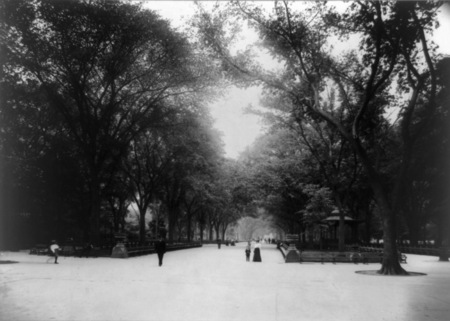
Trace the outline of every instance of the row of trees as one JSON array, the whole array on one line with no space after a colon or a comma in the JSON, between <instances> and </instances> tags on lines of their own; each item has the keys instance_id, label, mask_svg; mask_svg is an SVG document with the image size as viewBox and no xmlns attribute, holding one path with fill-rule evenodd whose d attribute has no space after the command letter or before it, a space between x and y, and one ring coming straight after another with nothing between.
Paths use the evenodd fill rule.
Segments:
<instances>
[{"instance_id":1,"label":"row of trees","mask_svg":"<svg viewBox=\"0 0 450 321\"><path fill-rule=\"evenodd\" d=\"M252 3L232 2L219 4L208 12L200 7L192 22L192 33L189 39L152 11L118 1L87 1L1 0L1 44L1 192L2 246L9 248L20 243L74 235L98 244L105 235L126 231L125 219L130 203L139 210L139 240L144 243L147 232L146 215L150 210L158 220L151 225L158 231L161 221L167 222L168 239L192 239L194 232L224 239L227 228L244 216L261 214L262 218L240 220L240 229L248 238L258 226L291 233L299 233L313 227L335 207L340 211L340 250L344 249L344 212L366 221L366 239L370 238L377 219L383 232L384 246L383 274L406 274L398 262L396 246L399 231L407 230L412 241L417 240L420 229L430 221L439 226L438 243L443 241L448 230L448 125L449 60L439 55L430 39L440 5L436 2L352 2L343 14L324 3L275 2L272 12L266 12ZM224 159L220 138L205 107L222 90L218 85L230 82L242 86L260 85L264 87L263 110L256 111L267 120L270 130L238 161ZM260 35L260 45L282 66L277 70L263 68L251 47L236 53L232 45L243 21ZM335 51L330 44L337 39L344 40L360 39L355 50Z\"/></svg>"},{"instance_id":2,"label":"row of trees","mask_svg":"<svg viewBox=\"0 0 450 321\"><path fill-rule=\"evenodd\" d=\"M227 226L237 219L239 209L234 204L233 186L229 174L236 166L224 160L220 134L212 128L212 120L205 106L216 97L221 78L215 63L197 43L171 27L168 22L151 11L119 1L54 1L2 0L0 4L1 20L1 137L1 244L4 249L50 241L51 237L63 240L68 237L98 243L115 233L126 231L126 216L131 203L139 210L139 240L144 243L148 230L146 215L151 211L167 224L168 238L172 240L182 237L192 240L195 224L202 231L207 228L223 235Z\"/></svg>"},{"instance_id":3,"label":"row of trees","mask_svg":"<svg viewBox=\"0 0 450 321\"><path fill-rule=\"evenodd\" d=\"M437 26L436 16L442 3L436 2L352 2L343 13L324 3L275 2L270 13L252 3L236 1L210 12L204 10L199 13L195 22L204 43L220 60L229 77L245 86L260 84L265 88L264 102L268 115L275 127L285 129L275 135L286 135L298 147L294 149L269 148L265 151L269 178L265 181L275 182L286 194L272 187L268 197L282 198L283 208L278 207L279 215L296 214L302 219L309 212L298 191L312 188L308 182L317 188L327 188L334 205L339 208L343 225L343 213L356 210L370 213L369 205L373 199L382 224L384 247L384 257L380 274L406 274L398 262L396 247L399 227L399 217L403 218L413 240L420 226L432 218L441 227L440 240L448 233L448 146L448 58L441 57L431 39L432 31ZM229 45L234 36L226 31L245 21L259 33L262 46L283 66L276 72L259 64L250 48L233 55ZM350 39L359 39L359 46L338 52L330 46L336 39L351 44ZM318 174L313 178L305 180L305 162L314 162ZM271 171L270 158L277 159L278 170ZM289 169L289 176L278 175L285 164ZM344 245L341 228L341 250ZM327 193L319 192L324 198L328 198ZM395 119L387 116L394 111Z\"/></svg>"}]
</instances>

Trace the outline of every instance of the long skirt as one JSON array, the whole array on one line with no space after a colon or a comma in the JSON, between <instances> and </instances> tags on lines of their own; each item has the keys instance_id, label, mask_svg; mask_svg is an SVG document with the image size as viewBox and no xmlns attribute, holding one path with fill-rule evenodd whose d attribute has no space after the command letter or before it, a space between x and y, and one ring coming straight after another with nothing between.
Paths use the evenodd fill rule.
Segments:
<instances>
[{"instance_id":1,"label":"long skirt","mask_svg":"<svg viewBox=\"0 0 450 321\"><path fill-rule=\"evenodd\" d=\"M254 249L253 262L262 262L261 258L260 249L258 248L256 248Z\"/></svg>"}]
</instances>

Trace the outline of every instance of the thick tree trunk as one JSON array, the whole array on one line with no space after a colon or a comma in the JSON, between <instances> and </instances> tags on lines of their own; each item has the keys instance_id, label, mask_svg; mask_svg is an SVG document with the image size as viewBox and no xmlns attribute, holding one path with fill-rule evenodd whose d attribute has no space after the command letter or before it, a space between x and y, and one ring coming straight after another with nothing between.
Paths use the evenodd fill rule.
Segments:
<instances>
[{"instance_id":1,"label":"thick tree trunk","mask_svg":"<svg viewBox=\"0 0 450 321\"><path fill-rule=\"evenodd\" d=\"M385 275L405 275L409 274L401 267L398 257L397 242L396 219L396 214L392 208L396 208L390 204L388 195L382 183L383 180L379 173L373 168L371 161L362 147L356 143L355 148L360 158L368 177L368 180L374 194L374 198L380 210L383 220L383 238L384 246L382 266L378 273ZM401 186L401 182L397 182L397 187ZM394 195L394 203L397 201ZM400 195L397 192L396 195Z\"/></svg>"},{"instance_id":2,"label":"thick tree trunk","mask_svg":"<svg viewBox=\"0 0 450 321\"><path fill-rule=\"evenodd\" d=\"M383 220L383 227L384 233L383 240L384 244L383 251L384 256L383 257L382 267L378 272L379 274L388 275L409 275L401 266L399 260L397 247L396 242L396 231L395 216L391 213L386 213L385 216Z\"/></svg>"}]
</instances>

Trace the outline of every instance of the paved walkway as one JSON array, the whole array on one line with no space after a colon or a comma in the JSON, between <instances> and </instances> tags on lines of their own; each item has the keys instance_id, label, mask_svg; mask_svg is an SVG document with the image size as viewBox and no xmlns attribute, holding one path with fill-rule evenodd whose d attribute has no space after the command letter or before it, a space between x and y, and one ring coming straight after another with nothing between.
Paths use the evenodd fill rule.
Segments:
<instances>
[{"instance_id":1,"label":"paved walkway","mask_svg":"<svg viewBox=\"0 0 450 321\"><path fill-rule=\"evenodd\" d=\"M262 245L262 263L245 262L244 243L232 247L207 245L203 247L167 253L162 267L158 267L156 255L151 255L127 259L91 258L60 258L60 264L56 265L45 256L29 255L25 252L3 252L0 260L15 260L18 264L0 264L0 320L144 320L167 321L242 321L339 320L378 321L382 320L395 321L450 320L450 263L437 261L435 257L408 255L408 263L403 266L407 271L426 273L426 276L392 277L355 274L359 270L377 270L380 264L359 265L349 264L285 264L279 251L272 245Z\"/></svg>"}]
</instances>

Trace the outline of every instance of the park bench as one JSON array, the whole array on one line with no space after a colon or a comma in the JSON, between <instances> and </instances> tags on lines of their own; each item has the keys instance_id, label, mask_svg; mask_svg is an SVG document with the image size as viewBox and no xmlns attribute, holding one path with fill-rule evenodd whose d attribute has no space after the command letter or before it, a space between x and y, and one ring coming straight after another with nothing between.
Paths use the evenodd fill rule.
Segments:
<instances>
[{"instance_id":1,"label":"park bench","mask_svg":"<svg viewBox=\"0 0 450 321\"><path fill-rule=\"evenodd\" d=\"M136 256L141 255L150 254L154 253L154 246L152 245L144 245L140 246L126 247L128 256Z\"/></svg>"},{"instance_id":2,"label":"park bench","mask_svg":"<svg viewBox=\"0 0 450 321\"><path fill-rule=\"evenodd\" d=\"M156 253L153 245L139 245L135 243L124 243L126 244L116 245L112 250L111 257L116 258L126 258L134 256L144 255ZM172 251L191 248L197 247L201 247L203 245L200 243L172 243L166 245L166 251Z\"/></svg>"},{"instance_id":3,"label":"park bench","mask_svg":"<svg viewBox=\"0 0 450 321\"><path fill-rule=\"evenodd\" d=\"M277 247L280 251L282 253L283 257L286 257L287 251L289 247L289 245L285 243L279 243Z\"/></svg>"},{"instance_id":4,"label":"park bench","mask_svg":"<svg viewBox=\"0 0 450 321\"><path fill-rule=\"evenodd\" d=\"M332 262L333 258L331 254L324 252L315 252L305 251L300 253L300 263L307 262L321 262L319 263Z\"/></svg>"},{"instance_id":5,"label":"park bench","mask_svg":"<svg viewBox=\"0 0 450 321\"><path fill-rule=\"evenodd\" d=\"M76 251L76 247L73 245L62 245L60 248L59 254L62 256L70 256L74 255Z\"/></svg>"},{"instance_id":6,"label":"park bench","mask_svg":"<svg viewBox=\"0 0 450 321\"><path fill-rule=\"evenodd\" d=\"M31 247L29 254L42 255L49 255L50 253L49 246L44 244L36 244L32 249Z\"/></svg>"},{"instance_id":7,"label":"park bench","mask_svg":"<svg viewBox=\"0 0 450 321\"><path fill-rule=\"evenodd\" d=\"M404 251L412 254L425 255L439 256L439 249L437 248L417 247L413 247L409 246L407 247L401 247L402 251Z\"/></svg>"},{"instance_id":8,"label":"park bench","mask_svg":"<svg viewBox=\"0 0 450 321\"><path fill-rule=\"evenodd\" d=\"M359 252L343 252L341 253L337 253L332 256L333 263L353 263L358 264L356 263L362 262L362 258Z\"/></svg>"},{"instance_id":9,"label":"park bench","mask_svg":"<svg viewBox=\"0 0 450 321\"><path fill-rule=\"evenodd\" d=\"M362 261L364 264L373 263L382 263L383 257L383 253L378 251L374 251L376 252L364 252L360 253L362 257Z\"/></svg>"},{"instance_id":10,"label":"park bench","mask_svg":"<svg viewBox=\"0 0 450 321\"><path fill-rule=\"evenodd\" d=\"M362 258L362 262L366 264L369 263L382 263L383 259L383 252L381 251L377 251L375 252L361 252L360 254ZM398 258L400 263L407 263L407 259L406 255L400 252L398 252Z\"/></svg>"},{"instance_id":11,"label":"park bench","mask_svg":"<svg viewBox=\"0 0 450 321\"><path fill-rule=\"evenodd\" d=\"M166 247L166 251L172 251L186 249L198 247L202 247L202 244L200 243L171 243L173 244L168 244Z\"/></svg>"}]
</instances>

